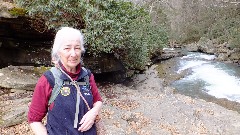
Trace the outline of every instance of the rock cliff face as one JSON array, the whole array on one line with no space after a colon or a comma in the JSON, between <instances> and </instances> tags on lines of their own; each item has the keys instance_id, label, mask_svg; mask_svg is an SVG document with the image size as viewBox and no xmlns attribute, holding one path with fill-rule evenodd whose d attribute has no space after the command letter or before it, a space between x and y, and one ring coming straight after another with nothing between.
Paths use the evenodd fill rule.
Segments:
<instances>
[{"instance_id":1,"label":"rock cliff face","mask_svg":"<svg viewBox=\"0 0 240 135\"><path fill-rule=\"evenodd\" d=\"M51 41L53 37L53 35L51 31L46 31L42 33L39 33L41 32L35 30L31 25L32 19L24 17L10 18L8 18L0 17L0 58L1 64L0 66L3 67L9 65L38 65L36 64L42 65L49 65L50 63L49 55L49 50L51 46Z\"/></svg>"}]
</instances>

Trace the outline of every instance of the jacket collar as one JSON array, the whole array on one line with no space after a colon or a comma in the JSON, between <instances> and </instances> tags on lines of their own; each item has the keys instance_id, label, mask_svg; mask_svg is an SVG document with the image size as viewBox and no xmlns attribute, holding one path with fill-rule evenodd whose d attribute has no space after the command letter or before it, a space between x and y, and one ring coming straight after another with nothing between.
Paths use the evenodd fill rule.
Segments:
<instances>
[{"instance_id":1,"label":"jacket collar","mask_svg":"<svg viewBox=\"0 0 240 135\"><path fill-rule=\"evenodd\" d=\"M59 65L62 70L66 73L74 80L78 80L81 75L80 75L82 68L81 70L81 66L79 63L76 68L76 73L72 73L68 71L67 70L61 62L59 62ZM63 74L62 73L61 78L64 80L69 80L68 77Z\"/></svg>"}]
</instances>

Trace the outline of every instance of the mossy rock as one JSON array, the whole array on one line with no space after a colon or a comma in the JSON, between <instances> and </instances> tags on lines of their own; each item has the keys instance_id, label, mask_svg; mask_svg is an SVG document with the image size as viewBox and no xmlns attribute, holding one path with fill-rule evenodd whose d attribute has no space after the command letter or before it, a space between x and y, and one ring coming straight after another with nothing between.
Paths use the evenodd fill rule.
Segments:
<instances>
[{"instance_id":1,"label":"mossy rock","mask_svg":"<svg viewBox=\"0 0 240 135\"><path fill-rule=\"evenodd\" d=\"M11 15L16 16L25 16L27 12L28 11L22 8L16 7L15 7L11 9L10 8L9 12Z\"/></svg>"}]
</instances>

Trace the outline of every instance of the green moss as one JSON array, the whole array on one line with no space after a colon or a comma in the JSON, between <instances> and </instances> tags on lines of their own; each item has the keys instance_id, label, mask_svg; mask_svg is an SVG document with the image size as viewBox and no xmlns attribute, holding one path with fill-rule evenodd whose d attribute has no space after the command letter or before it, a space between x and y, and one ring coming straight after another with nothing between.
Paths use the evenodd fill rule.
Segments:
<instances>
[{"instance_id":1,"label":"green moss","mask_svg":"<svg viewBox=\"0 0 240 135\"><path fill-rule=\"evenodd\" d=\"M27 12L28 11L22 8L15 7L11 9L10 8L9 12L11 15L16 16L22 16L26 15Z\"/></svg>"},{"instance_id":2,"label":"green moss","mask_svg":"<svg viewBox=\"0 0 240 135\"><path fill-rule=\"evenodd\" d=\"M39 67L34 67L34 73L38 75L44 74L43 73L51 68L52 67L48 67L43 66Z\"/></svg>"}]
</instances>

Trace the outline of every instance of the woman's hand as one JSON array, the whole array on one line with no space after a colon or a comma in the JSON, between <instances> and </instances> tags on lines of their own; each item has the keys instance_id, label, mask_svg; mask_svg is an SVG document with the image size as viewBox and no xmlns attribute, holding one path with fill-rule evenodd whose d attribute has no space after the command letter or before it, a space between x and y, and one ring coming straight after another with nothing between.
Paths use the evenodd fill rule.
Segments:
<instances>
[{"instance_id":1,"label":"woman's hand","mask_svg":"<svg viewBox=\"0 0 240 135\"><path fill-rule=\"evenodd\" d=\"M41 123L43 122L33 122L29 124L31 125L30 126L35 135L47 135L47 132L46 127Z\"/></svg>"},{"instance_id":2,"label":"woman's hand","mask_svg":"<svg viewBox=\"0 0 240 135\"><path fill-rule=\"evenodd\" d=\"M82 118L79 124L81 125L78 130L82 132L86 131L90 129L94 123L96 117L98 113L96 112L92 109L86 113Z\"/></svg>"},{"instance_id":3,"label":"woman's hand","mask_svg":"<svg viewBox=\"0 0 240 135\"><path fill-rule=\"evenodd\" d=\"M98 115L101 109L103 103L101 101L97 101L97 102L93 104L93 108L86 113L81 120L79 124L81 124L81 125L78 130L82 132L89 130L91 128L95 121L96 116Z\"/></svg>"}]
</instances>

